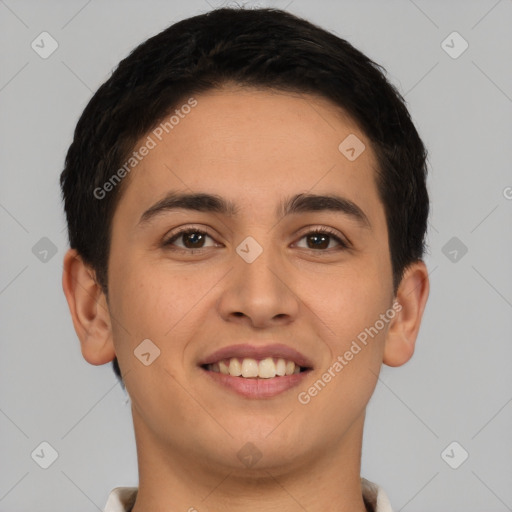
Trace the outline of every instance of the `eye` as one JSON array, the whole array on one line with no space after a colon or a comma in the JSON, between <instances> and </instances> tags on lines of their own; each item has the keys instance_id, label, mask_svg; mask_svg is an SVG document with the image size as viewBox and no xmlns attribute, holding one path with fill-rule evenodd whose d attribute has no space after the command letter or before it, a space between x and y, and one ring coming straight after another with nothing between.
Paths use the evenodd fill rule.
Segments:
<instances>
[{"instance_id":1,"label":"eye","mask_svg":"<svg viewBox=\"0 0 512 512\"><path fill-rule=\"evenodd\" d=\"M183 247L176 246L179 248L172 247L173 250L192 251L195 249L201 249L205 248L204 243L206 238L214 239L206 232L196 228L187 228L174 233L174 234L162 244L166 247L174 246L176 241L180 241L184 243Z\"/></svg>"},{"instance_id":2,"label":"eye","mask_svg":"<svg viewBox=\"0 0 512 512\"><path fill-rule=\"evenodd\" d=\"M207 232L198 228L190 227L178 231L172 234L170 238L163 243L163 246L177 251L193 253L195 250L199 250L215 246L215 244L208 246L204 245L206 238L213 239ZM300 239L308 239L307 245L306 249L310 249L314 251L326 252L325 249L328 249L332 238L337 243L341 250L349 248L349 243L340 238L336 233L328 228L318 228L305 233ZM182 242L183 246L176 245L177 240Z\"/></svg>"},{"instance_id":3,"label":"eye","mask_svg":"<svg viewBox=\"0 0 512 512\"><path fill-rule=\"evenodd\" d=\"M308 243L307 249L317 250L322 249L328 249L331 240L329 239L334 239L342 249L348 249L349 245L346 241L342 240L336 233L328 228L317 228L305 234L301 237L301 240L305 238L312 242L311 244Z\"/></svg>"}]
</instances>

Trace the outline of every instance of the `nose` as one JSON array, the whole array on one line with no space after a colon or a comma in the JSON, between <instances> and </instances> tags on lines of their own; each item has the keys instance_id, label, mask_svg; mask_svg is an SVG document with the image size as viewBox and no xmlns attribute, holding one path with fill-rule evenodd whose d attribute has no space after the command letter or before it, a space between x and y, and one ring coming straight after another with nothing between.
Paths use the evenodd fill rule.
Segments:
<instances>
[{"instance_id":1,"label":"nose","mask_svg":"<svg viewBox=\"0 0 512 512\"><path fill-rule=\"evenodd\" d=\"M293 288L293 275L290 269L275 250L263 247L263 251L254 261L246 260L237 253L234 254L234 267L227 277L227 283L218 304L221 316L227 321L247 324L255 328L267 328L279 325L284 325L294 321L299 311L300 302Z\"/></svg>"}]
</instances>

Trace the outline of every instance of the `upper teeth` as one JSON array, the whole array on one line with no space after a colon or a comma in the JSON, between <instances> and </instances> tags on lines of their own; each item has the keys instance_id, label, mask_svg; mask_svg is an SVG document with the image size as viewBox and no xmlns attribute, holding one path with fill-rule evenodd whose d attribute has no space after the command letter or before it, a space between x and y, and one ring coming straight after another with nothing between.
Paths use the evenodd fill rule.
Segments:
<instances>
[{"instance_id":1,"label":"upper teeth","mask_svg":"<svg viewBox=\"0 0 512 512\"><path fill-rule=\"evenodd\" d=\"M300 366L296 365L293 361L288 361L282 358L276 358L268 357L259 361L252 358L244 358L242 359L234 358L222 360L217 363L210 364L206 367L212 371L221 373L226 375L237 376L248 378L272 378L278 376L290 375L300 372Z\"/></svg>"}]
</instances>

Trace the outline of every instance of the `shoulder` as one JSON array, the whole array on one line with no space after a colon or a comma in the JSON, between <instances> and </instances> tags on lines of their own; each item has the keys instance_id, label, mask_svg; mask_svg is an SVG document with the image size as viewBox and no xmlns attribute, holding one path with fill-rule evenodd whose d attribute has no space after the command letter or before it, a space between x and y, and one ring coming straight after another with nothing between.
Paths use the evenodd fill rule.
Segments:
<instances>
[{"instance_id":1,"label":"shoulder","mask_svg":"<svg viewBox=\"0 0 512 512\"><path fill-rule=\"evenodd\" d=\"M111 490L109 495L103 512L129 512L133 506L135 501L138 489L137 487L117 487Z\"/></svg>"},{"instance_id":2,"label":"shoulder","mask_svg":"<svg viewBox=\"0 0 512 512\"><path fill-rule=\"evenodd\" d=\"M361 478L361 483L363 496L366 504L371 507L374 512L393 512L391 506L389 499L382 487L364 478Z\"/></svg>"}]
</instances>

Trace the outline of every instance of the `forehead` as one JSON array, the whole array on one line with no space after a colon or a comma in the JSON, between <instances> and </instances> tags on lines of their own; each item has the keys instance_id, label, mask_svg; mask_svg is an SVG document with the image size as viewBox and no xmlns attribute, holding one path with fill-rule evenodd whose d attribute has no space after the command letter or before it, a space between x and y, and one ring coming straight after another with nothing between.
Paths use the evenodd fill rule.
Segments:
<instances>
[{"instance_id":1,"label":"forehead","mask_svg":"<svg viewBox=\"0 0 512 512\"><path fill-rule=\"evenodd\" d=\"M240 214L260 204L262 213L274 214L276 204L294 193L305 192L323 194L336 190L354 202L362 204L368 216L379 215L382 211L375 183L376 158L367 138L358 126L342 109L326 99L312 95L253 88L226 87L184 99L162 122L140 140L134 150L146 146L151 148L130 173L118 209L128 209L125 214L140 212L172 190L202 192L222 195L238 205Z\"/></svg>"}]
</instances>

